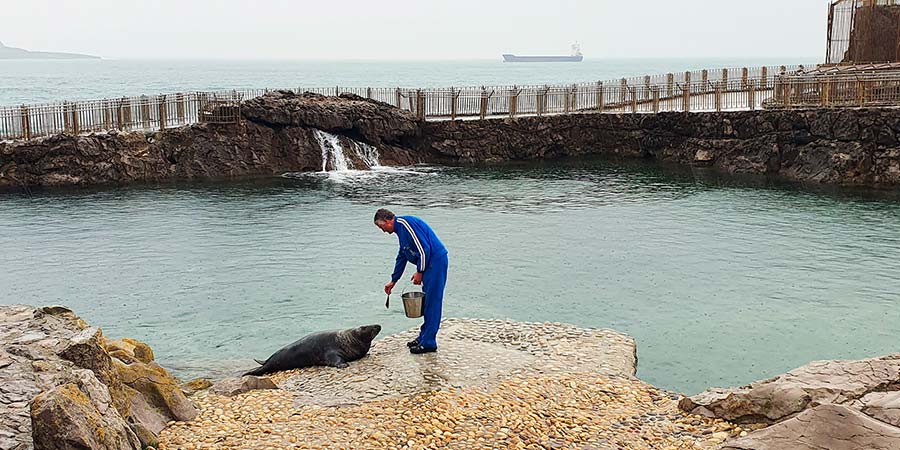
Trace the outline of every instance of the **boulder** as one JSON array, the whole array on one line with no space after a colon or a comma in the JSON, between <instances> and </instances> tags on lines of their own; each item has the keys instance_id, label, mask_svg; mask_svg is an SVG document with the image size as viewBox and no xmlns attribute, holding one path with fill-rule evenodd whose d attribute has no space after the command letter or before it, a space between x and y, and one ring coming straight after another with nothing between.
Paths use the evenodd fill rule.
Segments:
<instances>
[{"instance_id":1,"label":"boulder","mask_svg":"<svg viewBox=\"0 0 900 450\"><path fill-rule=\"evenodd\" d=\"M209 388L209 392L225 396L233 396L258 389L278 389L273 381L267 377L260 377L249 375L238 378L227 378L219 381Z\"/></svg>"},{"instance_id":2,"label":"boulder","mask_svg":"<svg viewBox=\"0 0 900 450\"><path fill-rule=\"evenodd\" d=\"M209 379L203 378L197 378L182 384L181 387L182 391L188 396L191 396L200 391L202 391L210 388L213 384Z\"/></svg>"},{"instance_id":3,"label":"boulder","mask_svg":"<svg viewBox=\"0 0 900 450\"><path fill-rule=\"evenodd\" d=\"M93 371L99 380L108 387L114 405L121 415L128 416L128 404L117 372L113 367L112 360L104 345L104 340L99 327L88 327L71 337L68 344L58 353L60 357L72 362L77 366Z\"/></svg>"},{"instance_id":4,"label":"boulder","mask_svg":"<svg viewBox=\"0 0 900 450\"><path fill-rule=\"evenodd\" d=\"M897 427L900 427L900 391L894 391L892 392L881 392L871 393L867 395L860 400L860 407L862 412L872 417Z\"/></svg>"},{"instance_id":5,"label":"boulder","mask_svg":"<svg viewBox=\"0 0 900 450\"><path fill-rule=\"evenodd\" d=\"M142 448L139 439L113 405L108 390L94 375L91 371L76 369L77 382L60 385L38 395L32 400L31 408L32 437L35 450L92 449L126 450Z\"/></svg>"},{"instance_id":6,"label":"boulder","mask_svg":"<svg viewBox=\"0 0 900 450\"><path fill-rule=\"evenodd\" d=\"M872 418L853 409L839 405L821 405L810 409L795 417L725 444L721 449L727 450L900 450L900 429Z\"/></svg>"},{"instance_id":7,"label":"boulder","mask_svg":"<svg viewBox=\"0 0 900 450\"><path fill-rule=\"evenodd\" d=\"M900 353L883 357L853 361L820 361L812 363L771 379L755 382L747 386L731 389L713 389L682 399L679 405L685 411L708 416L712 416L738 423L763 423L772 424L791 417L810 407L823 404L846 404L862 398L870 392L900 390Z\"/></svg>"},{"instance_id":8,"label":"boulder","mask_svg":"<svg viewBox=\"0 0 900 450\"><path fill-rule=\"evenodd\" d=\"M107 341L105 347L110 356L128 364L135 362L149 363L154 360L154 354L148 345L136 340L128 338L118 339L120 340Z\"/></svg>"},{"instance_id":9,"label":"boulder","mask_svg":"<svg viewBox=\"0 0 900 450\"><path fill-rule=\"evenodd\" d=\"M154 412L160 415L163 424L169 420L186 421L194 419L198 413L197 409L181 390L177 380L164 369L154 362L147 364L138 362L127 364L116 359L113 361L126 389L126 395L129 400L129 404L133 406L138 405L148 414Z\"/></svg>"},{"instance_id":10,"label":"boulder","mask_svg":"<svg viewBox=\"0 0 900 450\"><path fill-rule=\"evenodd\" d=\"M0 306L0 450L40 448L138 448L156 443L156 435L169 420L191 420L198 412L181 392L175 379L153 362L152 350L145 344L128 339L107 343L98 327L90 327L67 308L59 306L36 308L22 305ZM118 358L132 361L127 364Z\"/></svg>"}]
</instances>

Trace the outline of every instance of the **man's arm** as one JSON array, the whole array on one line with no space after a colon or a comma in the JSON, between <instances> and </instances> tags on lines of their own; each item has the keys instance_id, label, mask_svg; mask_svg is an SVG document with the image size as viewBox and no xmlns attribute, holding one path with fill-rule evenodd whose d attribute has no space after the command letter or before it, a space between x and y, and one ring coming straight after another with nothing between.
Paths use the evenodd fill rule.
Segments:
<instances>
[{"instance_id":1,"label":"man's arm","mask_svg":"<svg viewBox=\"0 0 900 450\"><path fill-rule=\"evenodd\" d=\"M396 259L395 264L394 270L391 276L392 283L396 283L400 278L403 274L407 261L405 257L398 250L398 254Z\"/></svg>"},{"instance_id":2,"label":"man's arm","mask_svg":"<svg viewBox=\"0 0 900 450\"><path fill-rule=\"evenodd\" d=\"M429 242L424 237L425 233L417 233L415 229L417 227L428 227L422 222L414 227L412 223L404 220L401 223L409 234L412 245L416 248L419 254L419 260L417 266L417 272L424 273L431 255Z\"/></svg>"}]
</instances>

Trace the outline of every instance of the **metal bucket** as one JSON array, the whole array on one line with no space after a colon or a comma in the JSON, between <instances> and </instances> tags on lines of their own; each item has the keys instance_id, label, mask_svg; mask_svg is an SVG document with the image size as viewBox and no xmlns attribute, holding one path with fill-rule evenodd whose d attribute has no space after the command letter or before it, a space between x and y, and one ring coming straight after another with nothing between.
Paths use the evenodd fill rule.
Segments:
<instances>
[{"instance_id":1,"label":"metal bucket","mask_svg":"<svg viewBox=\"0 0 900 450\"><path fill-rule=\"evenodd\" d=\"M425 296L424 292L405 292L401 294L403 304L406 316L409 318L419 318L423 316L423 305Z\"/></svg>"}]
</instances>

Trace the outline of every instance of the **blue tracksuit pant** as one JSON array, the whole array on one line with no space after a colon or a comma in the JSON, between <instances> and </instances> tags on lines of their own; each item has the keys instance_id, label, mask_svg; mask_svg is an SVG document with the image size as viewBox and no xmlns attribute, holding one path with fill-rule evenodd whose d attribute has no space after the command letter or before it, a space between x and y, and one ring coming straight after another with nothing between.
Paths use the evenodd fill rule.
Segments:
<instances>
[{"instance_id":1,"label":"blue tracksuit pant","mask_svg":"<svg viewBox=\"0 0 900 450\"><path fill-rule=\"evenodd\" d=\"M417 339L420 345L426 348L437 348L436 337L440 325L443 295L447 277L448 267L448 259L445 252L443 255L433 260L428 270L423 273L423 290L425 294L424 303L424 322L420 329L420 333Z\"/></svg>"}]
</instances>

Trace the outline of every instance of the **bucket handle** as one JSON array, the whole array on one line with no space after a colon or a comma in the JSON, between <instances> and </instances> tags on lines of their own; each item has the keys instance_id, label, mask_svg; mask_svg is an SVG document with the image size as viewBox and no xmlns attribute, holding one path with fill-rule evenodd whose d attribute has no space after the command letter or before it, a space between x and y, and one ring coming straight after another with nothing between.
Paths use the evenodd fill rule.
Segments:
<instances>
[{"instance_id":1,"label":"bucket handle","mask_svg":"<svg viewBox=\"0 0 900 450\"><path fill-rule=\"evenodd\" d=\"M410 292L418 292L416 291L408 291L407 289L410 287L415 286L410 283L406 283L402 289L401 292L401 299L405 293Z\"/></svg>"}]
</instances>

